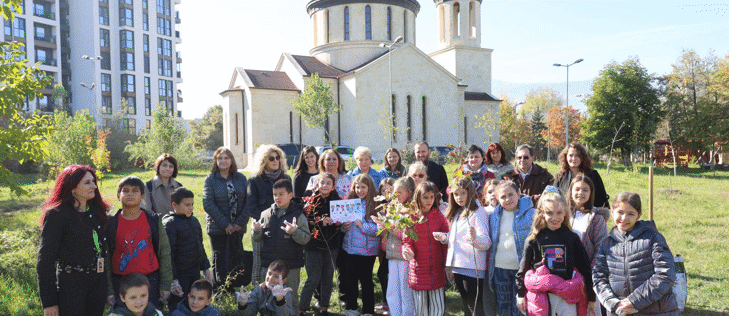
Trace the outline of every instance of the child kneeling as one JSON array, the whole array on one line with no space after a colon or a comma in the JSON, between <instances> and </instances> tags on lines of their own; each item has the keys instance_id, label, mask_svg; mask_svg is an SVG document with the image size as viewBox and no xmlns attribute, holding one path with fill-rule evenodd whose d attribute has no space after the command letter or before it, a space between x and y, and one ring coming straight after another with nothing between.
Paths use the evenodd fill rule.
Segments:
<instances>
[{"instance_id":1,"label":"child kneeling","mask_svg":"<svg viewBox=\"0 0 729 316\"><path fill-rule=\"evenodd\" d=\"M269 265L267 270L265 282L257 286L250 292L244 292L242 287L237 296L239 315L248 316L260 315L263 316L290 316L295 314L293 306L293 298L290 287L284 287L289 273L289 269L284 261L280 260L276 260Z\"/></svg>"}]
</instances>

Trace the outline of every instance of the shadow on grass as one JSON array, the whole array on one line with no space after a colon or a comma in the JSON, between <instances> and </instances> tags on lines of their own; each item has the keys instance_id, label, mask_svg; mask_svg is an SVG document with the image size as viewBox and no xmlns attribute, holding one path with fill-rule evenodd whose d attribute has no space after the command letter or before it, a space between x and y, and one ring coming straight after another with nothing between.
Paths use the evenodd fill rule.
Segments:
<instances>
[{"instance_id":1,"label":"shadow on grass","mask_svg":"<svg viewBox=\"0 0 729 316\"><path fill-rule=\"evenodd\" d=\"M710 277L697 274L689 273L687 275L688 280L689 279L696 279L709 282L722 282L726 280L725 278L715 277ZM721 226L716 226L719 227Z\"/></svg>"},{"instance_id":2,"label":"shadow on grass","mask_svg":"<svg viewBox=\"0 0 729 316\"><path fill-rule=\"evenodd\" d=\"M689 308L687 307L681 314L681 315L702 316L725 316L729 315L729 312L723 311L725 312L719 311L713 311L697 309Z\"/></svg>"}]
</instances>

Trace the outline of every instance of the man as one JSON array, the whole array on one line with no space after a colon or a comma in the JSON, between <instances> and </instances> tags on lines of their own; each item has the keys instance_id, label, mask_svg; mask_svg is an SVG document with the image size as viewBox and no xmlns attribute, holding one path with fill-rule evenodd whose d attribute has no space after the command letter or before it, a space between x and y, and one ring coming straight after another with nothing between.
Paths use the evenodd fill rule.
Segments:
<instances>
[{"instance_id":1,"label":"man","mask_svg":"<svg viewBox=\"0 0 729 316\"><path fill-rule=\"evenodd\" d=\"M416 159L426 165L427 169L427 180L432 182L436 185L443 196L446 197L446 189L448 185L448 180L447 175L443 166L433 161L429 160L430 150L427 142L417 142L414 146L414 151Z\"/></svg>"},{"instance_id":2,"label":"man","mask_svg":"<svg viewBox=\"0 0 729 316\"><path fill-rule=\"evenodd\" d=\"M517 147L515 155L515 168L513 172L504 176L504 178L518 183L522 193L531 197L535 205L547 185L553 184L554 177L544 168L534 163L534 152L531 146L525 144Z\"/></svg>"}]
</instances>

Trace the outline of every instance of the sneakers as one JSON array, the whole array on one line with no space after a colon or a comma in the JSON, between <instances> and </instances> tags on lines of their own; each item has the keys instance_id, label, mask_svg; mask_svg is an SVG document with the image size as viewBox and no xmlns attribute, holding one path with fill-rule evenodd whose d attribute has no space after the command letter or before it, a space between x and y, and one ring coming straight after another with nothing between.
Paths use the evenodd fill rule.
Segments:
<instances>
[{"instance_id":1,"label":"sneakers","mask_svg":"<svg viewBox=\"0 0 729 316\"><path fill-rule=\"evenodd\" d=\"M359 316L359 312L356 310L346 310L345 315L346 316ZM371 314L370 316L372 316Z\"/></svg>"}]
</instances>

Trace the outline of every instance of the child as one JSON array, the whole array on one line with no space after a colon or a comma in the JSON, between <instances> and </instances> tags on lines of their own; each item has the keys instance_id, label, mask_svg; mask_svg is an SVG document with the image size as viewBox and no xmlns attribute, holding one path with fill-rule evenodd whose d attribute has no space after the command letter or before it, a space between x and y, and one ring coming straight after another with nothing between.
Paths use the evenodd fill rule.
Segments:
<instances>
[{"instance_id":1,"label":"child","mask_svg":"<svg viewBox=\"0 0 729 316\"><path fill-rule=\"evenodd\" d=\"M357 315L359 290L358 283L361 283L362 291L363 315L374 315L374 287L372 273L375 259L378 253L380 240L377 234L378 228L371 218L376 212L374 198L377 192L371 177L364 174L359 174L352 181L348 198L352 199L359 198L365 210L364 219L353 222L344 223L342 229L346 232L344 237L343 248L344 261L346 266L346 276L347 280L346 301L347 316Z\"/></svg>"},{"instance_id":2,"label":"child","mask_svg":"<svg viewBox=\"0 0 729 316\"><path fill-rule=\"evenodd\" d=\"M593 270L593 277L598 298L610 315L625 314L679 315L676 297L672 290L676 277L673 256L663 235L658 232L653 221L640 221L641 213L641 202L638 194L630 192L620 192L612 204L612 213L615 226L600 247L597 253Z\"/></svg>"},{"instance_id":3,"label":"child","mask_svg":"<svg viewBox=\"0 0 729 316\"><path fill-rule=\"evenodd\" d=\"M170 313L171 316L219 316L220 314L216 308L210 305L212 301L212 295L213 287L211 282L207 280L197 280L191 285L189 293L187 297L181 301L174 312Z\"/></svg>"},{"instance_id":4,"label":"child","mask_svg":"<svg viewBox=\"0 0 729 316\"><path fill-rule=\"evenodd\" d=\"M495 188L501 181L497 179L488 179L484 184L482 195L481 204L484 208L488 214L494 213L493 212L498 203L498 200L496 196Z\"/></svg>"},{"instance_id":5,"label":"child","mask_svg":"<svg viewBox=\"0 0 729 316\"><path fill-rule=\"evenodd\" d=\"M335 269L334 264L338 256L341 243L341 234L338 227L330 217L330 201L341 199L334 187L335 179L333 174L326 172L319 176L318 190L313 192L307 191L305 195L312 196L305 205L304 210L308 223L309 229L312 233L312 237L306 247L306 268L307 278L301 293L299 307L299 315L309 309L311 298L317 286L321 284L321 289L319 299L320 315L327 316L332 289L332 279Z\"/></svg>"},{"instance_id":6,"label":"child","mask_svg":"<svg viewBox=\"0 0 729 316\"><path fill-rule=\"evenodd\" d=\"M378 254L379 264L377 275L383 294L383 301L375 307L375 310L385 312L389 312L389 307L387 301L387 289L389 270L388 259L383 248ZM393 186L395 182L395 178L383 178L379 185L379 192L381 196L386 197L391 196L393 191ZM385 240L381 240L381 246L383 242L387 242ZM388 200L383 203L388 203L391 201ZM385 238L382 235L381 238Z\"/></svg>"},{"instance_id":7,"label":"child","mask_svg":"<svg viewBox=\"0 0 729 316\"><path fill-rule=\"evenodd\" d=\"M124 276L121 280L119 285L120 299L123 303L113 306L110 311L110 316L163 316L162 312L155 309L153 305L149 304L150 290L150 283L147 277L139 273L135 272Z\"/></svg>"},{"instance_id":8,"label":"child","mask_svg":"<svg viewBox=\"0 0 729 316\"><path fill-rule=\"evenodd\" d=\"M171 252L172 272L174 280L179 284L182 290L182 295L170 295L168 302L168 309L170 313L174 312L179 302L189 293L192 283L200 278L200 270L204 271L205 277L209 280L213 279L209 270L210 266L203 244L202 229L197 217L192 216L194 204L194 193L183 186L174 190L171 195L171 203L174 213L165 214L162 220L170 243Z\"/></svg>"},{"instance_id":9,"label":"child","mask_svg":"<svg viewBox=\"0 0 729 316\"><path fill-rule=\"evenodd\" d=\"M250 292L244 292L243 286L237 296L239 315L246 316L252 316L256 315L265 316L294 316L293 297L292 289L285 286L290 271L283 260L277 260L270 263L267 269L265 281L256 287Z\"/></svg>"},{"instance_id":10,"label":"child","mask_svg":"<svg viewBox=\"0 0 729 316\"><path fill-rule=\"evenodd\" d=\"M259 221L253 220L252 226L253 230L253 241L262 242L261 253L261 266L268 266L276 260L284 260L289 271L286 285L292 289L292 306L298 306L298 292L300 277L300 270L305 264L304 246L308 243L311 237L307 221L300 204L292 201L293 197L293 187L291 181L287 179L282 179L275 182L272 187L273 191L274 204L268 209L262 212ZM265 275L266 271L261 271L261 275Z\"/></svg>"},{"instance_id":11,"label":"child","mask_svg":"<svg viewBox=\"0 0 729 316\"><path fill-rule=\"evenodd\" d=\"M565 200L558 189L552 186L547 186L540 198L533 219L532 230L527 239L528 244L521 260L520 269L517 275L517 304L520 310L526 314L527 310L525 296L531 283L525 285L525 274L539 263L543 263L549 273L543 276L551 275L559 278L551 278L547 285L550 286L546 299L529 299L529 315L537 315L533 311L540 310L549 311L550 315L562 315L569 316L586 315L588 309L594 310L595 295L592 289L592 282L590 262L578 235L571 230L570 223L570 214ZM579 276L573 275L575 269L579 272ZM573 278L576 282L566 283ZM583 282L578 281L581 276Z\"/></svg>"},{"instance_id":12,"label":"child","mask_svg":"<svg viewBox=\"0 0 729 316\"><path fill-rule=\"evenodd\" d=\"M597 208L594 206L595 192L593 181L588 177L581 174L574 177L569 187L570 197L568 201L568 206L571 211L571 226L573 231L579 235L587 253L590 262L590 266L593 266L596 252L602 242L607 236L608 232L605 218L599 214Z\"/></svg>"},{"instance_id":13,"label":"child","mask_svg":"<svg viewBox=\"0 0 729 316\"><path fill-rule=\"evenodd\" d=\"M117 191L117 196L123 207L114 215L109 218L105 233L110 257L105 260L109 289L108 303L112 305L118 297L122 277L135 272L145 275L149 280L149 302L158 309L162 309L162 303L169 295L173 275L171 266L170 247L169 240L161 220L157 214L140 208L141 203L144 197L144 182L136 176L127 176L120 180Z\"/></svg>"},{"instance_id":14,"label":"child","mask_svg":"<svg viewBox=\"0 0 729 316\"><path fill-rule=\"evenodd\" d=\"M474 182L469 178L454 178L449 188L449 205L445 216L450 224L450 233L433 233L436 240L448 245L448 250L446 258L446 266L451 267L454 275L455 284L462 298L464 316L477 315L484 315L482 300L478 297L483 291L483 280L485 276L486 266L485 267L487 249L491 246L491 241L488 235L488 216L484 208L476 204L477 196Z\"/></svg>"},{"instance_id":15,"label":"child","mask_svg":"<svg viewBox=\"0 0 729 316\"><path fill-rule=\"evenodd\" d=\"M482 199L482 205L489 217L494 211L499 202L496 196L496 187L501 181L497 179L489 179L484 184ZM491 286L483 286L483 298L484 310L486 315L496 315L498 312L496 296ZM486 254L485 266L488 272L491 262L489 260L491 251L487 249ZM487 225L488 228L491 225Z\"/></svg>"},{"instance_id":16,"label":"child","mask_svg":"<svg viewBox=\"0 0 729 316\"><path fill-rule=\"evenodd\" d=\"M417 241L405 236L402 248L403 258L409 261L409 286L413 291L413 295L415 306L415 315L424 316L435 316L444 315L445 310L444 295L444 287L446 283L444 256L446 252L446 245L435 240L434 233L438 232L447 233L449 229L447 221L436 205L436 201L440 201L440 192L434 183L427 181L418 185L414 194L414 199L418 207L423 213L426 218L425 222L415 224L414 229L418 236Z\"/></svg>"},{"instance_id":17,"label":"child","mask_svg":"<svg viewBox=\"0 0 729 316\"><path fill-rule=\"evenodd\" d=\"M524 195L520 197L518 186L514 181L504 180L496 186L495 190L499 205L495 207L494 211L489 217L491 245L489 259L489 285L496 294L499 316L522 316L516 305L516 298L517 292L515 280L519 267L526 239L530 231L534 212L531 197Z\"/></svg>"}]
</instances>

